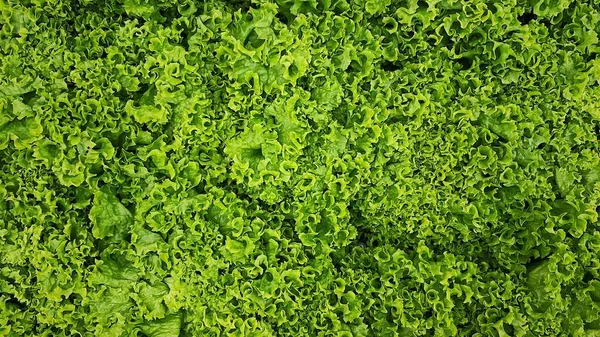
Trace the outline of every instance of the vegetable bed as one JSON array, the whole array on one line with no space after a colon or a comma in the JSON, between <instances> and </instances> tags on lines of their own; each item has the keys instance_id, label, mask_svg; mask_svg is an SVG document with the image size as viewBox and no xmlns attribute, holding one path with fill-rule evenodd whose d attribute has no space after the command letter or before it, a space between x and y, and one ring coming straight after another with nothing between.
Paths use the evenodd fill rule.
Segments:
<instances>
[{"instance_id":1,"label":"vegetable bed","mask_svg":"<svg viewBox=\"0 0 600 337\"><path fill-rule=\"evenodd\" d=\"M185 336L499 336L600 336L600 43L600 2L596 0L425 0L0 0L0 336L168 337Z\"/></svg>"}]
</instances>

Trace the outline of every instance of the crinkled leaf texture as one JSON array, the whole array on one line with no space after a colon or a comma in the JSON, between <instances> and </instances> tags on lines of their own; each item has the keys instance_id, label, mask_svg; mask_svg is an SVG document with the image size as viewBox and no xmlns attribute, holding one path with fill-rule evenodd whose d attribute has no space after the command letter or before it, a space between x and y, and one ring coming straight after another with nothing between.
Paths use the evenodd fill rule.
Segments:
<instances>
[{"instance_id":1,"label":"crinkled leaf texture","mask_svg":"<svg viewBox=\"0 0 600 337\"><path fill-rule=\"evenodd\" d=\"M89 218L92 224L92 233L94 237L100 239L125 233L128 231L133 221L133 217L129 210L113 195L109 192L99 191L94 194L93 203L89 213Z\"/></svg>"},{"instance_id":2,"label":"crinkled leaf texture","mask_svg":"<svg viewBox=\"0 0 600 337\"><path fill-rule=\"evenodd\" d=\"M600 14L599 1L547 0L102 0L0 0L0 336L156 337L277 336L281 337L546 336L600 336Z\"/></svg>"}]
</instances>

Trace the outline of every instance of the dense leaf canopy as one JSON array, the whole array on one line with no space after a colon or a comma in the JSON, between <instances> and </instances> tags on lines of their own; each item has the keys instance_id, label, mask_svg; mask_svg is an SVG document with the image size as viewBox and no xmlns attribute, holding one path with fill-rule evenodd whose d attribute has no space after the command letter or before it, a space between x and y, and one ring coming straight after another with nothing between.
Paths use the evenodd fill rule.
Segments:
<instances>
[{"instance_id":1,"label":"dense leaf canopy","mask_svg":"<svg viewBox=\"0 0 600 337\"><path fill-rule=\"evenodd\" d=\"M0 0L0 336L171 337L182 336L600 336L600 45L600 2L596 0L206 0Z\"/></svg>"}]
</instances>

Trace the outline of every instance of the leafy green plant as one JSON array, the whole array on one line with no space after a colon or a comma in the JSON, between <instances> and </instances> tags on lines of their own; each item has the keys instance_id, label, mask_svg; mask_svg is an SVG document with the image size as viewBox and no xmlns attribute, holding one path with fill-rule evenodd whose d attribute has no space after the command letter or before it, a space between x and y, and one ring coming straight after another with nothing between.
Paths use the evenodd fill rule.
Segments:
<instances>
[{"instance_id":1,"label":"leafy green plant","mask_svg":"<svg viewBox=\"0 0 600 337\"><path fill-rule=\"evenodd\" d=\"M600 5L599 1L431 0L207 0L0 0L0 336L519 336L600 336L600 58Z\"/></svg>"}]
</instances>

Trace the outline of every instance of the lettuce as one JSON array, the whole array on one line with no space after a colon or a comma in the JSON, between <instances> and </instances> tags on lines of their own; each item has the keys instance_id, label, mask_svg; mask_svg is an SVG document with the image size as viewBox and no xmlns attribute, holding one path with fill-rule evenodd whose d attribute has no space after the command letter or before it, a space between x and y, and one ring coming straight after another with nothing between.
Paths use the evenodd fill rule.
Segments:
<instances>
[{"instance_id":1,"label":"lettuce","mask_svg":"<svg viewBox=\"0 0 600 337\"><path fill-rule=\"evenodd\" d=\"M600 8L597 1L321 0L8 0L0 2L0 336L521 336L600 336L600 46Z\"/></svg>"}]
</instances>

